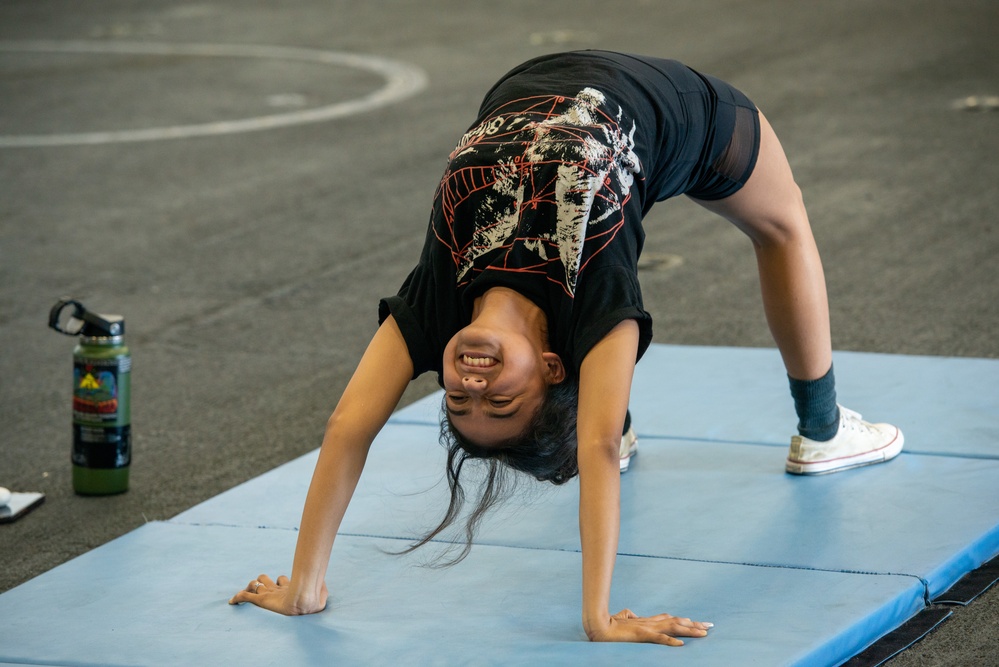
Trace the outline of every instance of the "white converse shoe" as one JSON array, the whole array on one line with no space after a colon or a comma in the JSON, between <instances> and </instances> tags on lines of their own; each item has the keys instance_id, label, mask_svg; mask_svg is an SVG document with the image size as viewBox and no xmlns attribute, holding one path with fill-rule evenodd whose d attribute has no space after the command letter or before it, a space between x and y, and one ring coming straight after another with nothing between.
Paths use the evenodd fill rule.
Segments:
<instances>
[{"instance_id":1,"label":"white converse shoe","mask_svg":"<svg viewBox=\"0 0 999 667\"><path fill-rule=\"evenodd\" d=\"M808 475L828 473L887 461L898 455L903 448L904 438L902 432L895 426L883 423L873 424L863 421L860 414L839 405L840 411L839 429L835 437L828 441L817 441L798 435L792 436L789 454L786 463L786 471L793 474Z\"/></svg>"},{"instance_id":2,"label":"white converse shoe","mask_svg":"<svg viewBox=\"0 0 999 667\"><path fill-rule=\"evenodd\" d=\"M620 472L623 473L629 469L631 457L637 453L637 444L638 440L633 428L629 427L622 437L620 449Z\"/></svg>"}]
</instances>

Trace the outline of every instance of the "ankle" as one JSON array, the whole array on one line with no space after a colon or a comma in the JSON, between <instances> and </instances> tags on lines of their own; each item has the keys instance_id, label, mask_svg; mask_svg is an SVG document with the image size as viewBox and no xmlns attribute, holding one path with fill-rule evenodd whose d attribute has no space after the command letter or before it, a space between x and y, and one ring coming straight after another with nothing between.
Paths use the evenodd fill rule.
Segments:
<instances>
[{"instance_id":1,"label":"ankle","mask_svg":"<svg viewBox=\"0 0 999 667\"><path fill-rule=\"evenodd\" d=\"M826 374L816 380L799 380L788 376L792 396L799 421L798 427L799 434L811 440L820 441L827 441L835 437L838 431L840 417L839 408L836 402L835 379L832 365Z\"/></svg>"}]
</instances>

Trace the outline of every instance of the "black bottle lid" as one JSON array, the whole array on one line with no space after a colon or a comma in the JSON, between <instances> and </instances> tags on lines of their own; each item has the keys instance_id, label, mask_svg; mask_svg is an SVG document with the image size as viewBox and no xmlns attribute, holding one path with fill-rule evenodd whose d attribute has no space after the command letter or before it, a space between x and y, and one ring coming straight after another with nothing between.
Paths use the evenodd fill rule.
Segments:
<instances>
[{"instance_id":1,"label":"black bottle lid","mask_svg":"<svg viewBox=\"0 0 999 667\"><path fill-rule=\"evenodd\" d=\"M65 298L57 302L50 311L49 326L57 331L66 335L103 338L123 336L125 331L125 322L123 317L119 315L105 315L97 314L87 310L80 302L72 299ZM71 306L73 311L66 314Z\"/></svg>"}]
</instances>

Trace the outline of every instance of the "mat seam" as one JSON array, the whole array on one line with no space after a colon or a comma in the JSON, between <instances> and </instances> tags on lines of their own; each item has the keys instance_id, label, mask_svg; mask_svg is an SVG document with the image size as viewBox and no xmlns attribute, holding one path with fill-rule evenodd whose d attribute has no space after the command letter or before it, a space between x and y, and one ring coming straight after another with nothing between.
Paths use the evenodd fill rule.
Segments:
<instances>
[{"instance_id":1,"label":"mat seam","mask_svg":"<svg viewBox=\"0 0 999 667\"><path fill-rule=\"evenodd\" d=\"M787 448L787 444L768 441L734 440L689 436L651 434L639 432L638 436L640 440L672 440L682 442L760 446L775 448ZM982 460L999 460L999 454L995 455L971 453L955 453L940 451L919 451L903 450L903 454L910 456L926 456L961 459ZM439 424L434 422L415 419L399 420L390 419L388 423L399 426L421 426L439 428Z\"/></svg>"},{"instance_id":2,"label":"mat seam","mask_svg":"<svg viewBox=\"0 0 999 667\"><path fill-rule=\"evenodd\" d=\"M617 556L684 562L732 565L763 568L823 572L838 574L852 574L866 576L888 576L914 578L922 584L924 604L930 606L929 580L918 575L901 572L888 572L812 567L796 565L692 558L675 556L660 556L649 554L617 552ZM244 528L298 532L299 527L211 523L195 523L169 520L149 523L162 523L195 527L213 527ZM500 548L564 553L581 554L581 549L554 548L504 544L489 542L474 542L472 546L484 546ZM339 536L412 542L414 538L410 537L351 532L337 532ZM430 544L455 545L459 542L437 539L431 539Z\"/></svg>"}]
</instances>

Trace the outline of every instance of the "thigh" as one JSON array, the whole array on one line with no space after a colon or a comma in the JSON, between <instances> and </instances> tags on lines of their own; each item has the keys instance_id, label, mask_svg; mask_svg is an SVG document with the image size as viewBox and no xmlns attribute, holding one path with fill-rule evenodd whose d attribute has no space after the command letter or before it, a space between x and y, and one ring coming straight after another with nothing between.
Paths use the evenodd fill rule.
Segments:
<instances>
[{"instance_id":1,"label":"thigh","mask_svg":"<svg viewBox=\"0 0 999 667\"><path fill-rule=\"evenodd\" d=\"M764 115L760 112L760 142L759 153L753 170L743 187L730 196L716 200L706 200L690 197L695 202L729 220L759 244L765 244L769 241L786 240L803 232L811 233L800 190L795 181L784 151L774 131Z\"/></svg>"}]
</instances>

